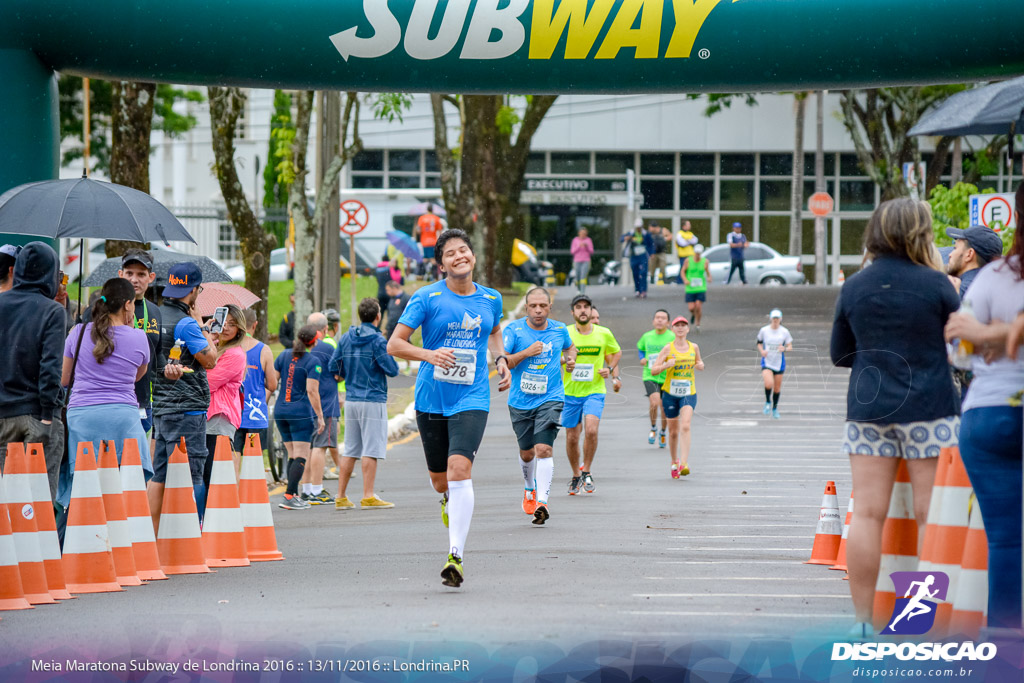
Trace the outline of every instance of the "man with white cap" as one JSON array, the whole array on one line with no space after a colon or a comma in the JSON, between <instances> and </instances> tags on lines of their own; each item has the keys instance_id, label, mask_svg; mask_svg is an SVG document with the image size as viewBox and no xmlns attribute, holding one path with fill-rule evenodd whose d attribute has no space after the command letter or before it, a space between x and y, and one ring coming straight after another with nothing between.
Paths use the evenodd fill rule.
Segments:
<instances>
[{"instance_id":1,"label":"man with white cap","mask_svg":"<svg viewBox=\"0 0 1024 683\"><path fill-rule=\"evenodd\" d=\"M757 337L757 347L761 357L760 364L765 391L765 404L763 410L764 415L771 415L773 419L780 419L778 405L784 373L786 368L785 352L792 350L793 339L788 329L781 325L782 313L780 309L773 309L769 314L770 324L762 327L759 331Z\"/></svg>"}]
</instances>

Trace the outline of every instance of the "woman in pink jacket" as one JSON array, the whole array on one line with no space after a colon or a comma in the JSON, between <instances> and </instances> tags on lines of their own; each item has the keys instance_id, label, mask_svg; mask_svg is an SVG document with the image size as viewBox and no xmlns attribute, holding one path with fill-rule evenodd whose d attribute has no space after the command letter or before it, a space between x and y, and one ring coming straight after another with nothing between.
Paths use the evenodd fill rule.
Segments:
<instances>
[{"instance_id":1,"label":"woman in pink jacket","mask_svg":"<svg viewBox=\"0 0 1024 683\"><path fill-rule=\"evenodd\" d=\"M580 294L585 293L585 288L591 265L591 261L594 251L594 246L592 240L588 237L588 233L585 228L581 228L578 232L578 236L572 240L570 252L573 258L573 267L576 285Z\"/></svg>"},{"instance_id":2,"label":"woman in pink jacket","mask_svg":"<svg viewBox=\"0 0 1024 683\"><path fill-rule=\"evenodd\" d=\"M241 403L240 392L246 369L246 354L241 345L246 335L244 312L236 305L229 305L227 317L222 331L216 335L218 356L216 366L206 372L210 391L210 406L208 410L206 435L208 454L204 469L205 489L209 490L218 436L226 436L230 442L241 423ZM206 502L205 494L202 501L197 501L200 521L204 518Z\"/></svg>"}]
</instances>

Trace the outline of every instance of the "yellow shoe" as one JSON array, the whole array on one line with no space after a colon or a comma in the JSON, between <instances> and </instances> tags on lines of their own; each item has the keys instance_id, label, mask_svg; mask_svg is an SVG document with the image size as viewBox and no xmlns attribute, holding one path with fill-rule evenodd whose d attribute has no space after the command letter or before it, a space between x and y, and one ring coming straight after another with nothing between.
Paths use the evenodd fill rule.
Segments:
<instances>
[{"instance_id":1,"label":"yellow shoe","mask_svg":"<svg viewBox=\"0 0 1024 683\"><path fill-rule=\"evenodd\" d=\"M335 509L351 509L356 507L354 503L347 498L347 497L335 498Z\"/></svg>"},{"instance_id":2,"label":"yellow shoe","mask_svg":"<svg viewBox=\"0 0 1024 683\"><path fill-rule=\"evenodd\" d=\"M683 464L679 470L679 474L683 476L691 474L690 473L690 469L688 465L689 464Z\"/></svg>"},{"instance_id":3,"label":"yellow shoe","mask_svg":"<svg viewBox=\"0 0 1024 683\"><path fill-rule=\"evenodd\" d=\"M395 504L383 500L374 495L374 496L367 498L363 498L361 501L361 508L378 508L380 509L393 508Z\"/></svg>"}]
</instances>

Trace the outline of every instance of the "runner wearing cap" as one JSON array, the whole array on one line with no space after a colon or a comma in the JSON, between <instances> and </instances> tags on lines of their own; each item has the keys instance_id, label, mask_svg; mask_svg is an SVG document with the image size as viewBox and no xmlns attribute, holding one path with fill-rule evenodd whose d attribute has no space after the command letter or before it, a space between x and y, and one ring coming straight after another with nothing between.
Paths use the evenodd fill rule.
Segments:
<instances>
[{"instance_id":1,"label":"runner wearing cap","mask_svg":"<svg viewBox=\"0 0 1024 683\"><path fill-rule=\"evenodd\" d=\"M595 491L591 470L597 448L599 422L603 412L606 391L605 378L612 376L614 392L618 392L622 386L617 367L621 356L621 348L609 328L593 324L591 317L592 302L586 294L579 294L572 301L572 311L575 323L568 328L570 337L577 350L576 360L572 369L566 369L563 376L565 391L565 404L562 414L562 425L566 430L566 449L572 473L568 489L569 495L576 495L582 489L588 493ZM581 468L579 443L581 430L583 434L583 464Z\"/></svg>"},{"instance_id":2,"label":"runner wearing cap","mask_svg":"<svg viewBox=\"0 0 1024 683\"><path fill-rule=\"evenodd\" d=\"M785 352L792 350L793 339L788 329L781 325L782 313L780 309L773 309L769 314L770 324L762 327L759 331L757 337L757 347L761 357L760 365L764 384L766 402L763 409L763 415L771 414L773 419L780 419L778 405L783 378L786 367Z\"/></svg>"},{"instance_id":3,"label":"runner wearing cap","mask_svg":"<svg viewBox=\"0 0 1024 683\"><path fill-rule=\"evenodd\" d=\"M649 402L649 413L651 428L648 437L648 444L654 444L657 436L659 439L659 447L663 449L666 445L667 420L661 402L661 385L664 381L664 373L658 374L651 373L650 367L660 351L674 339L674 335L669 329L669 314L665 309L659 309L654 313L653 323L654 329L645 332L637 342L639 359L643 369L642 379ZM656 432L658 414L662 417L660 435Z\"/></svg>"},{"instance_id":4,"label":"runner wearing cap","mask_svg":"<svg viewBox=\"0 0 1024 683\"><path fill-rule=\"evenodd\" d=\"M560 366L554 359L561 358L570 372L574 367L576 352L566 326L561 322L549 320L551 297L544 287L535 287L526 294L527 316L509 323L503 333L504 346L512 373L512 383L508 401L510 416L519 447L520 464L525 484L522 508L525 513L534 516L533 524L543 525L549 517L548 502L554 469L553 444L558 431L565 398Z\"/></svg>"},{"instance_id":5,"label":"runner wearing cap","mask_svg":"<svg viewBox=\"0 0 1024 683\"><path fill-rule=\"evenodd\" d=\"M707 259L703 258L704 245L697 244L693 249L693 256L685 261L685 271L680 270L683 275L685 286L685 300L691 316L691 320L699 333L702 317L702 306L706 299L707 286L711 281L711 276Z\"/></svg>"},{"instance_id":6,"label":"runner wearing cap","mask_svg":"<svg viewBox=\"0 0 1024 683\"><path fill-rule=\"evenodd\" d=\"M463 556L475 502L472 480L472 465L480 447L488 415L490 394L486 351L494 355L499 392L509 388L512 377L503 350L500 323L503 313L500 292L475 283L472 278L476 260L468 234L459 229L449 229L440 234L435 245L435 260L445 278L420 289L412 296L387 346L388 353L397 358L420 361L415 390L416 417L432 487L442 495L442 519L449 532L449 552L441 574L444 585L458 587L464 581ZM421 328L423 347L419 349L408 341L416 328Z\"/></svg>"},{"instance_id":7,"label":"runner wearing cap","mask_svg":"<svg viewBox=\"0 0 1024 683\"><path fill-rule=\"evenodd\" d=\"M665 372L665 379L662 385L662 403L669 422L669 451L671 459L671 477L676 479L691 472L688 463L691 441L691 423L697 400L694 372L705 368L697 345L687 340L690 322L683 316L678 316L671 322L675 339L661 350L651 369L655 373Z\"/></svg>"}]
</instances>

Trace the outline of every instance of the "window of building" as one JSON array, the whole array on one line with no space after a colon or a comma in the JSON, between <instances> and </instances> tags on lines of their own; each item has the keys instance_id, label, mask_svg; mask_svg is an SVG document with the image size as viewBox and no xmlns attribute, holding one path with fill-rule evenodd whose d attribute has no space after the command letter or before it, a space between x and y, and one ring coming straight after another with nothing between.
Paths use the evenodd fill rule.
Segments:
<instances>
[{"instance_id":1,"label":"window of building","mask_svg":"<svg viewBox=\"0 0 1024 683\"><path fill-rule=\"evenodd\" d=\"M686 219L684 218L681 225L688 220L691 224L691 230L698 239L700 244L704 245L706 248L711 246L711 228L712 222L710 218L698 218Z\"/></svg>"},{"instance_id":2,"label":"window of building","mask_svg":"<svg viewBox=\"0 0 1024 683\"><path fill-rule=\"evenodd\" d=\"M239 258L239 244L237 236L233 227L229 222L221 222L218 226L218 240L217 247L218 259L222 261L237 261Z\"/></svg>"},{"instance_id":3,"label":"window of building","mask_svg":"<svg viewBox=\"0 0 1024 683\"><path fill-rule=\"evenodd\" d=\"M723 210L741 211L754 210L754 180L721 180L720 185L720 207Z\"/></svg>"},{"instance_id":4,"label":"window of building","mask_svg":"<svg viewBox=\"0 0 1024 683\"><path fill-rule=\"evenodd\" d=\"M680 175L714 175L714 154L684 154L680 155Z\"/></svg>"},{"instance_id":5,"label":"window of building","mask_svg":"<svg viewBox=\"0 0 1024 683\"><path fill-rule=\"evenodd\" d=\"M761 180L760 185L759 209L763 211L789 211L791 207L791 201L792 185L791 181L775 180Z\"/></svg>"},{"instance_id":6,"label":"window of building","mask_svg":"<svg viewBox=\"0 0 1024 683\"><path fill-rule=\"evenodd\" d=\"M427 175L425 179L425 187L433 189L441 187L441 179L440 175Z\"/></svg>"},{"instance_id":7,"label":"window of building","mask_svg":"<svg viewBox=\"0 0 1024 683\"><path fill-rule=\"evenodd\" d=\"M720 171L722 175L754 175L754 156L751 154L722 154L720 158Z\"/></svg>"},{"instance_id":8,"label":"window of building","mask_svg":"<svg viewBox=\"0 0 1024 683\"><path fill-rule=\"evenodd\" d=\"M383 176L379 175L374 176L370 175L361 175L353 174L352 179L352 187L355 189L379 189L384 187Z\"/></svg>"},{"instance_id":9,"label":"window of building","mask_svg":"<svg viewBox=\"0 0 1024 683\"><path fill-rule=\"evenodd\" d=\"M420 150L390 150L388 154L388 170L394 172L409 172L418 173L420 170Z\"/></svg>"},{"instance_id":10,"label":"window of building","mask_svg":"<svg viewBox=\"0 0 1024 683\"><path fill-rule=\"evenodd\" d=\"M680 192L680 210L714 210L714 180L683 180L679 182Z\"/></svg>"},{"instance_id":11,"label":"window of building","mask_svg":"<svg viewBox=\"0 0 1024 683\"><path fill-rule=\"evenodd\" d=\"M424 151L425 169L428 173L433 172L439 172L439 166L437 156L435 150L429 149Z\"/></svg>"},{"instance_id":12,"label":"window of building","mask_svg":"<svg viewBox=\"0 0 1024 683\"><path fill-rule=\"evenodd\" d=\"M383 150L364 150L353 157L352 164L352 171L383 171L384 155Z\"/></svg>"},{"instance_id":13,"label":"window of building","mask_svg":"<svg viewBox=\"0 0 1024 683\"><path fill-rule=\"evenodd\" d=\"M815 153L805 153L804 158L804 174L805 178L814 178L816 174L815 167ZM836 155L833 153L823 153L824 169L824 176L832 176L835 172L835 163Z\"/></svg>"},{"instance_id":14,"label":"window of building","mask_svg":"<svg viewBox=\"0 0 1024 683\"><path fill-rule=\"evenodd\" d=\"M840 191L839 204L843 211L872 211L875 207L875 184L871 181L858 181L844 180L839 183Z\"/></svg>"},{"instance_id":15,"label":"window of building","mask_svg":"<svg viewBox=\"0 0 1024 683\"><path fill-rule=\"evenodd\" d=\"M842 254L859 254L863 252L863 245L864 233L867 223L867 219L843 219L841 223L840 234L840 249Z\"/></svg>"},{"instance_id":16,"label":"window of building","mask_svg":"<svg viewBox=\"0 0 1024 683\"><path fill-rule=\"evenodd\" d=\"M415 189L420 187L420 183L419 174L414 175L390 175L388 178L388 187L398 189Z\"/></svg>"},{"instance_id":17,"label":"window of building","mask_svg":"<svg viewBox=\"0 0 1024 683\"><path fill-rule=\"evenodd\" d=\"M641 180L641 192L644 198L643 210L669 210L673 209L673 181L669 180Z\"/></svg>"},{"instance_id":18,"label":"window of building","mask_svg":"<svg viewBox=\"0 0 1024 683\"><path fill-rule=\"evenodd\" d=\"M864 170L861 166L856 153L845 153L840 155L840 175L847 176L865 176L866 174Z\"/></svg>"},{"instance_id":19,"label":"window of building","mask_svg":"<svg viewBox=\"0 0 1024 683\"><path fill-rule=\"evenodd\" d=\"M634 154L612 153L604 153L598 152L595 156L595 173L600 174L606 174L625 175L627 171L634 168Z\"/></svg>"},{"instance_id":20,"label":"window of building","mask_svg":"<svg viewBox=\"0 0 1024 683\"><path fill-rule=\"evenodd\" d=\"M792 154L774 154L762 153L760 156L760 175L769 175L788 176L792 174Z\"/></svg>"},{"instance_id":21,"label":"window of building","mask_svg":"<svg viewBox=\"0 0 1024 683\"><path fill-rule=\"evenodd\" d=\"M526 167L526 174L542 174L546 173L546 168L545 153L541 152L531 152L528 156Z\"/></svg>"},{"instance_id":22,"label":"window of building","mask_svg":"<svg viewBox=\"0 0 1024 683\"><path fill-rule=\"evenodd\" d=\"M590 174L590 154L585 152L581 153L571 152L551 152L551 174L565 174L586 175Z\"/></svg>"},{"instance_id":23,"label":"window of building","mask_svg":"<svg viewBox=\"0 0 1024 683\"><path fill-rule=\"evenodd\" d=\"M791 217L788 215L772 215L768 216L762 215L759 222L759 241L775 249L781 253L788 253L789 236Z\"/></svg>"},{"instance_id":24,"label":"window of building","mask_svg":"<svg viewBox=\"0 0 1024 683\"><path fill-rule=\"evenodd\" d=\"M649 154L641 154L640 163L642 175L672 175L675 173L674 162L674 154L658 153L651 153Z\"/></svg>"}]
</instances>

